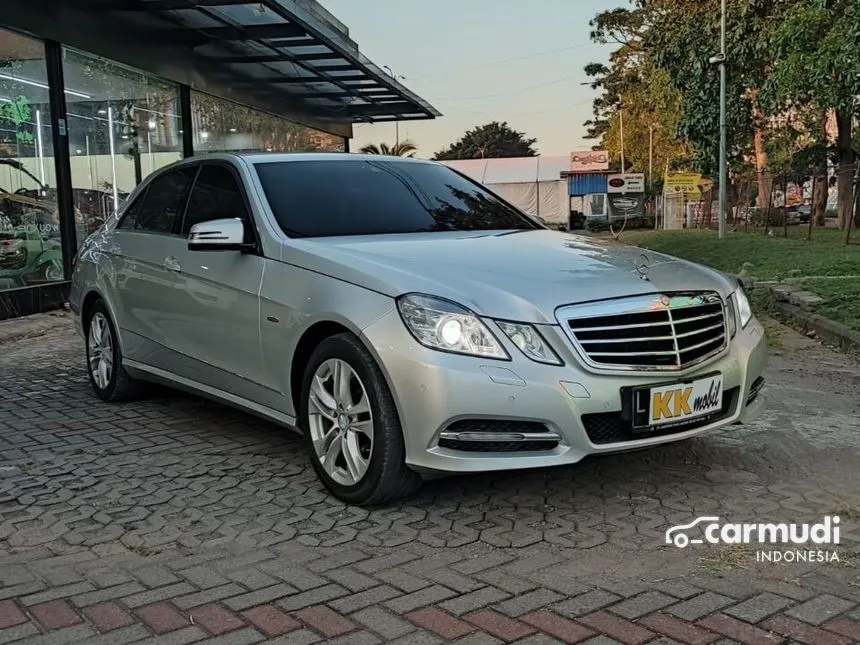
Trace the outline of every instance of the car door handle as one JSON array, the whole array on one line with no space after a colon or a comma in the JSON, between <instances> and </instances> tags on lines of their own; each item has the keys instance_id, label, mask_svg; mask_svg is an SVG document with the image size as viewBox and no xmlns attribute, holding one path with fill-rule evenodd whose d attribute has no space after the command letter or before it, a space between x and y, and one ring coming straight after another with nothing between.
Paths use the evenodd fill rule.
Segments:
<instances>
[{"instance_id":1,"label":"car door handle","mask_svg":"<svg viewBox=\"0 0 860 645\"><path fill-rule=\"evenodd\" d=\"M163 264L164 268L170 271L178 272L181 271L181 267L178 261L173 257L169 256L164 259Z\"/></svg>"}]
</instances>

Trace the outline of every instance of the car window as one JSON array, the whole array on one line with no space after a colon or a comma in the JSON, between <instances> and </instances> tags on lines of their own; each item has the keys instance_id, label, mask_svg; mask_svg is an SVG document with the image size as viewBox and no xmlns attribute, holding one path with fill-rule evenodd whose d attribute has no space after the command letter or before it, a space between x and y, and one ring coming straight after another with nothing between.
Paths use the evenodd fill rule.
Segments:
<instances>
[{"instance_id":1,"label":"car window","mask_svg":"<svg viewBox=\"0 0 860 645\"><path fill-rule=\"evenodd\" d=\"M220 165L204 164L201 168L191 192L182 227L182 234L187 235L193 225L206 221L225 218L240 218L250 223L250 218L237 177L228 167ZM250 231L250 226L245 228Z\"/></svg>"},{"instance_id":2,"label":"car window","mask_svg":"<svg viewBox=\"0 0 860 645\"><path fill-rule=\"evenodd\" d=\"M285 233L292 237L310 237L443 231L506 230L525 230L539 228L537 224L484 188L441 164L367 159L363 160L333 160L256 163L256 169L267 199L278 222Z\"/></svg>"},{"instance_id":3,"label":"car window","mask_svg":"<svg viewBox=\"0 0 860 645\"><path fill-rule=\"evenodd\" d=\"M154 179L143 194L134 204L130 205L119 225L120 229L132 230L166 234L179 234L183 212L190 187L197 169L196 167L184 167L164 174Z\"/></svg>"}]
</instances>

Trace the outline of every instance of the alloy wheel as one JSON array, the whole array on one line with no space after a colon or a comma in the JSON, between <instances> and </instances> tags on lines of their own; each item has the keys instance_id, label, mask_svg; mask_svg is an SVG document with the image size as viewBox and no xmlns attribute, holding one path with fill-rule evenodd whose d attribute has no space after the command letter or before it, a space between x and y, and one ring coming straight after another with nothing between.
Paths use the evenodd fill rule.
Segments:
<instances>
[{"instance_id":1,"label":"alloy wheel","mask_svg":"<svg viewBox=\"0 0 860 645\"><path fill-rule=\"evenodd\" d=\"M113 342L112 333L106 316L100 312L96 312L90 322L88 337L88 362L93 381L100 390L106 389L110 382L113 369Z\"/></svg>"},{"instance_id":2,"label":"alloy wheel","mask_svg":"<svg viewBox=\"0 0 860 645\"><path fill-rule=\"evenodd\" d=\"M326 473L337 483L344 486L353 486L363 478L369 468L374 438L373 418L366 389L359 376L346 361L331 357L320 364L312 378L308 398L308 426L316 457Z\"/></svg>"}]
</instances>

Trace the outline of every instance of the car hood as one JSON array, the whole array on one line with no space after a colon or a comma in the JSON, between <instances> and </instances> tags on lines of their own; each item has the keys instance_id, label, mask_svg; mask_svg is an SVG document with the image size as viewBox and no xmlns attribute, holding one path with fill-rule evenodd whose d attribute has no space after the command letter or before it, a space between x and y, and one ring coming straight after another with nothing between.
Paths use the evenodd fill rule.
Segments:
<instances>
[{"instance_id":1,"label":"car hood","mask_svg":"<svg viewBox=\"0 0 860 645\"><path fill-rule=\"evenodd\" d=\"M484 316L537 323L555 323L555 310L560 306L616 297L688 290L715 290L726 296L735 287L727 277L716 271L662 254L609 241L545 230L508 232L451 232L296 239L286 242L282 250L282 260L395 297L410 292L425 293L453 300Z\"/></svg>"}]
</instances>

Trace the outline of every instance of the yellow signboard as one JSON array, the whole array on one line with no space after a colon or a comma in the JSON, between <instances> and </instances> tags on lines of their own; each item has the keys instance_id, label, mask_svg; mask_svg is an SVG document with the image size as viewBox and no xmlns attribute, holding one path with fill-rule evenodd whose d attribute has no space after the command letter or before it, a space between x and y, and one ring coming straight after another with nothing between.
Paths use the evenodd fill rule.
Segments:
<instances>
[{"instance_id":1,"label":"yellow signboard","mask_svg":"<svg viewBox=\"0 0 860 645\"><path fill-rule=\"evenodd\" d=\"M669 193L699 193L699 185L702 179L701 175L697 173L666 173L664 183L664 192Z\"/></svg>"}]
</instances>

